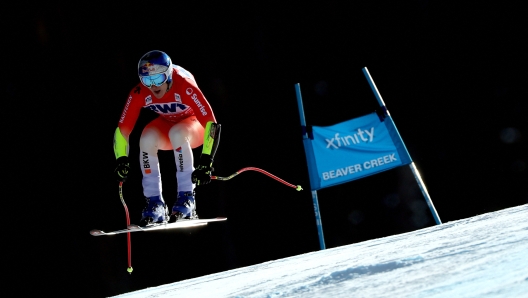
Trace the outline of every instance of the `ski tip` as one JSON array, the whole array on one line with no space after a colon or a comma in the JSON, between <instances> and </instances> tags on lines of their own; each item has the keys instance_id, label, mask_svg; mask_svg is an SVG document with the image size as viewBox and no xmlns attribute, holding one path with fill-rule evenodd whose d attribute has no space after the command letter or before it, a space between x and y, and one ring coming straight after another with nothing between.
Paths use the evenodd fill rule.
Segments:
<instances>
[{"instance_id":1,"label":"ski tip","mask_svg":"<svg viewBox=\"0 0 528 298\"><path fill-rule=\"evenodd\" d=\"M106 233L100 230L94 229L95 230L91 230L90 233L92 236L96 236L103 235Z\"/></svg>"},{"instance_id":2,"label":"ski tip","mask_svg":"<svg viewBox=\"0 0 528 298\"><path fill-rule=\"evenodd\" d=\"M106 232L99 230L91 230L90 233L92 236L112 235L118 234L115 232Z\"/></svg>"}]
</instances>

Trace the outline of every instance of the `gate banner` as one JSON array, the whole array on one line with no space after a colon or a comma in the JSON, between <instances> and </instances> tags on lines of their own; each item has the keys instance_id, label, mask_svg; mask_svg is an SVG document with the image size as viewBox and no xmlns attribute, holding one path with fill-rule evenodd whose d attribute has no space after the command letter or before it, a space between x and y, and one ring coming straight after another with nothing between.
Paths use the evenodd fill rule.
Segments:
<instances>
[{"instance_id":1,"label":"gate banner","mask_svg":"<svg viewBox=\"0 0 528 298\"><path fill-rule=\"evenodd\" d=\"M355 180L400 166L410 164L412 160L389 114L382 121L377 113L373 113L330 126L322 127L318 126L312 126L313 139L309 138L304 139L305 150L307 155L311 188L317 190Z\"/></svg>"}]
</instances>

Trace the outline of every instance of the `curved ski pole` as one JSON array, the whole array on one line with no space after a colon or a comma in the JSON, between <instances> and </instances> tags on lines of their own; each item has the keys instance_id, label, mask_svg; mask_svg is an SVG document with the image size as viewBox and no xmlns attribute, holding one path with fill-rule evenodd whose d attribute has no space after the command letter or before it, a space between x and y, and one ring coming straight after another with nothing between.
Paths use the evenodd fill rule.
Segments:
<instances>
[{"instance_id":1,"label":"curved ski pole","mask_svg":"<svg viewBox=\"0 0 528 298\"><path fill-rule=\"evenodd\" d=\"M128 265L127 272L132 273L133 269L131 263L131 234L127 232L127 238L128 258ZM129 212L126 204L123 197L122 188L123 183L122 180L119 184L119 193L120 199L125 209L127 222L127 228L130 224L130 221Z\"/></svg>"},{"instance_id":2,"label":"curved ski pole","mask_svg":"<svg viewBox=\"0 0 528 298\"><path fill-rule=\"evenodd\" d=\"M258 168L252 167L248 167L240 169L233 174L227 177L211 176L211 179L215 180L226 181L231 179L241 173L245 171L251 170L259 172L264 174L284 184L297 190L298 191L302 190L302 187L299 185L294 185L285 181L282 179L268 172Z\"/></svg>"}]
</instances>

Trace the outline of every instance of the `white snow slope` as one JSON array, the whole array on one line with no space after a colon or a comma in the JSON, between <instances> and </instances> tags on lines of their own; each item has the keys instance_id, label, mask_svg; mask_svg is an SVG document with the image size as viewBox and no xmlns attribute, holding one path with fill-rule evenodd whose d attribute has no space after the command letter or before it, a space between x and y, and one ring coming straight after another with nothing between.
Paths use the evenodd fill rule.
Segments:
<instances>
[{"instance_id":1,"label":"white snow slope","mask_svg":"<svg viewBox=\"0 0 528 298\"><path fill-rule=\"evenodd\" d=\"M528 205L519 206L406 233L277 260L124 294L115 297L333 297L476 297L528 297Z\"/></svg>"}]
</instances>

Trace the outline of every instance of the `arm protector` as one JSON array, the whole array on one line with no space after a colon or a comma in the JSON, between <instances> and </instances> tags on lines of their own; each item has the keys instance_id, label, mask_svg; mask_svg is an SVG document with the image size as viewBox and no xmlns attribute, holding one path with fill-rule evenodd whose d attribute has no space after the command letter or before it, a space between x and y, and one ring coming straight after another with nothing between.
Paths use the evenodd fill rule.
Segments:
<instances>
[{"instance_id":1,"label":"arm protector","mask_svg":"<svg viewBox=\"0 0 528 298\"><path fill-rule=\"evenodd\" d=\"M210 121L208 121L204 133L204 140L202 152L200 160L204 157L211 160L211 164L214 157L220 141L221 125Z\"/></svg>"},{"instance_id":2,"label":"arm protector","mask_svg":"<svg viewBox=\"0 0 528 298\"><path fill-rule=\"evenodd\" d=\"M219 124L209 121L206 125L204 136L204 142L201 156L200 157L199 164L196 169L192 174L192 182L198 185L202 185L210 183L211 179L212 167L213 160L219 143L221 127Z\"/></svg>"},{"instance_id":3,"label":"arm protector","mask_svg":"<svg viewBox=\"0 0 528 298\"><path fill-rule=\"evenodd\" d=\"M114 147L114 151L116 159L123 156L128 156L129 148L129 147L128 143L126 139L122 134L119 128L119 126L115 131L113 145Z\"/></svg>"}]
</instances>

